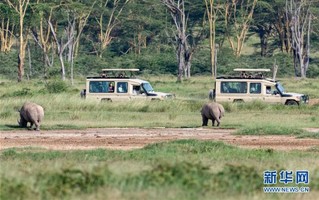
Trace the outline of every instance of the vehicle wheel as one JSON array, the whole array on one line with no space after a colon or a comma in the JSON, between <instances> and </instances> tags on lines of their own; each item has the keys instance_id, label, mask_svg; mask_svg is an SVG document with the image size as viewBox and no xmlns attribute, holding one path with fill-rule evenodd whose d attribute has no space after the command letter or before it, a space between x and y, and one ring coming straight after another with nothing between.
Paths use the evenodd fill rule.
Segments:
<instances>
[{"instance_id":1,"label":"vehicle wheel","mask_svg":"<svg viewBox=\"0 0 319 200\"><path fill-rule=\"evenodd\" d=\"M286 105L290 105L297 106L299 105L298 102L297 102L293 100L288 100L286 103Z\"/></svg>"},{"instance_id":2,"label":"vehicle wheel","mask_svg":"<svg viewBox=\"0 0 319 200\"><path fill-rule=\"evenodd\" d=\"M105 98L101 99L101 102L112 102L112 99L108 98Z\"/></svg>"},{"instance_id":3,"label":"vehicle wheel","mask_svg":"<svg viewBox=\"0 0 319 200\"><path fill-rule=\"evenodd\" d=\"M241 99L236 99L232 102L237 103L243 103L245 102Z\"/></svg>"}]
</instances>

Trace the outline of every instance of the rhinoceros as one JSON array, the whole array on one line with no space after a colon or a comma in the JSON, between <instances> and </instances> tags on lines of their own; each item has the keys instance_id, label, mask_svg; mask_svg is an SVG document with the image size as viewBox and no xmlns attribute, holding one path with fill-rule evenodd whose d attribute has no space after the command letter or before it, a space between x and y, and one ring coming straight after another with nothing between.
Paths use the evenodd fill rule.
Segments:
<instances>
[{"instance_id":1,"label":"rhinoceros","mask_svg":"<svg viewBox=\"0 0 319 200\"><path fill-rule=\"evenodd\" d=\"M30 102L26 102L21 108L19 111L20 115L20 119L18 122L21 127L27 127L27 123L30 122L30 129L32 128L33 124L35 124L36 130L39 131L41 122L43 120L44 116L44 111L43 107L35 103Z\"/></svg>"},{"instance_id":2,"label":"rhinoceros","mask_svg":"<svg viewBox=\"0 0 319 200\"><path fill-rule=\"evenodd\" d=\"M212 125L214 126L215 121L217 121L217 126L221 125L220 124L220 121L222 117L223 117L225 112L224 108L221 104L214 102L210 102L212 103L207 103L203 105L201 112L202 118L202 126L207 126L209 118L210 119L212 120Z\"/></svg>"}]
</instances>

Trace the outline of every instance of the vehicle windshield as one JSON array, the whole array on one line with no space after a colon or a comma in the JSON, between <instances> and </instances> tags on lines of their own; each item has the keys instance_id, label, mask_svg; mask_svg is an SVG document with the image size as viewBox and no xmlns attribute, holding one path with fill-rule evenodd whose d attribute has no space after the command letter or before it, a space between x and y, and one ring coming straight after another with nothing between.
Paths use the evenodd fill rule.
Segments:
<instances>
[{"instance_id":1,"label":"vehicle windshield","mask_svg":"<svg viewBox=\"0 0 319 200\"><path fill-rule=\"evenodd\" d=\"M146 82L145 81L142 85L145 92L148 93L153 93L154 91L151 85L149 84L151 83Z\"/></svg>"},{"instance_id":2,"label":"vehicle windshield","mask_svg":"<svg viewBox=\"0 0 319 200\"><path fill-rule=\"evenodd\" d=\"M280 93L283 94L285 91L284 87L281 85L282 84L278 82L277 84L277 88Z\"/></svg>"}]
</instances>

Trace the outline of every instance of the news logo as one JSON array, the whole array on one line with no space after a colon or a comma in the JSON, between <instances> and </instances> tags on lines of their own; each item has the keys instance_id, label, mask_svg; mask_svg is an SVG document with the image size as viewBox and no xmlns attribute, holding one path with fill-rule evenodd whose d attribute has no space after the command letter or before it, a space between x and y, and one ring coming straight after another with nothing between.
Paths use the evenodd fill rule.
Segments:
<instances>
[{"instance_id":1,"label":"news logo","mask_svg":"<svg viewBox=\"0 0 319 200\"><path fill-rule=\"evenodd\" d=\"M263 182L266 187L263 187L264 192L267 193L308 193L310 192L310 188L304 185L308 185L310 181L309 176L309 171L307 170L296 170L295 172L291 170L282 170L278 172L277 170L266 170L263 174L263 178L264 178ZM283 185L285 186L274 186L277 184ZM303 184L303 186L299 186L299 184Z\"/></svg>"}]
</instances>

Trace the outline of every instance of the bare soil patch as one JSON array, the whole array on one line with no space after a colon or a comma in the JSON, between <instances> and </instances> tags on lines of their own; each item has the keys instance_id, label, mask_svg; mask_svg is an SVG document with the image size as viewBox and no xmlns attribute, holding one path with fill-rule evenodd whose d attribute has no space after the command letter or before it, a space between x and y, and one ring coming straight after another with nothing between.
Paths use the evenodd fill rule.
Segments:
<instances>
[{"instance_id":1,"label":"bare soil patch","mask_svg":"<svg viewBox=\"0 0 319 200\"><path fill-rule=\"evenodd\" d=\"M142 148L149 144L174 140L188 139L192 139L216 141L221 141L233 145L245 148L268 148L278 150L305 150L313 148L319 148L319 139L299 139L293 136L280 136L276 135L264 136L251 136L231 135L236 131L233 129L221 129L199 128L153 128L149 129L137 128L101 128L99 129L75 130L62 130L38 131L40 132L26 130L8 131L0 131L0 150L15 147L39 147L48 149L61 150L90 149L100 148L128 150Z\"/></svg>"}]
</instances>

